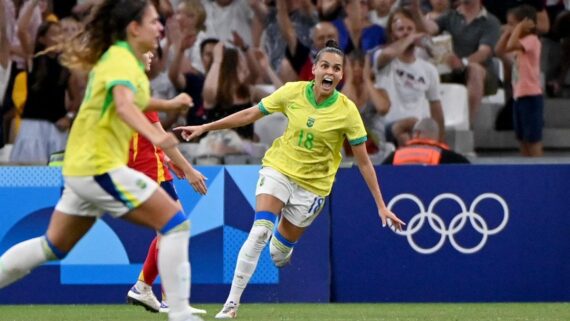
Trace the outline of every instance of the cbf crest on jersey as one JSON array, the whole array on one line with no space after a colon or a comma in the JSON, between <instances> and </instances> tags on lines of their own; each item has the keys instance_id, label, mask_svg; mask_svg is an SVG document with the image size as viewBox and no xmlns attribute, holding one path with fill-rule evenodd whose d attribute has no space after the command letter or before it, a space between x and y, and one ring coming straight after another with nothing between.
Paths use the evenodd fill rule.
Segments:
<instances>
[{"instance_id":1,"label":"cbf crest on jersey","mask_svg":"<svg viewBox=\"0 0 570 321\"><path fill-rule=\"evenodd\" d=\"M311 128L311 126L312 128L315 122L315 119L313 117L309 117L307 121L307 127Z\"/></svg>"}]
</instances>

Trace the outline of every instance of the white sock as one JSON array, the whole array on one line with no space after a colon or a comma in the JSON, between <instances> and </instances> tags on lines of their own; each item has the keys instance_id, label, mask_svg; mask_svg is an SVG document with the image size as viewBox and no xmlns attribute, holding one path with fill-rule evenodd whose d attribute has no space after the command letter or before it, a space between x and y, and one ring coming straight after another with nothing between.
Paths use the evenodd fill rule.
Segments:
<instances>
[{"instance_id":1,"label":"white sock","mask_svg":"<svg viewBox=\"0 0 570 321\"><path fill-rule=\"evenodd\" d=\"M19 243L13 246L0 257L0 289L5 287L15 282L30 273L33 269L47 261L55 259L55 257L49 248L45 239L46 238L42 236Z\"/></svg>"},{"instance_id":2,"label":"white sock","mask_svg":"<svg viewBox=\"0 0 570 321\"><path fill-rule=\"evenodd\" d=\"M256 221L249 234L247 239L242 246L239 252L231 288L229 295L225 303L233 302L239 304L242 295L251 277L255 271L261 253L267 244L272 234L272 222L271 224L271 229L267 221L262 221L264 224L256 224L260 221Z\"/></svg>"},{"instance_id":3,"label":"white sock","mask_svg":"<svg viewBox=\"0 0 570 321\"><path fill-rule=\"evenodd\" d=\"M152 290L151 286L143 282L144 281L137 280L135 287L139 292L143 293L148 292Z\"/></svg>"},{"instance_id":4,"label":"white sock","mask_svg":"<svg viewBox=\"0 0 570 321\"><path fill-rule=\"evenodd\" d=\"M184 230L176 230L161 236L160 243L160 249L158 257L158 267L163 287L167 297L170 310L169 315L169 319L176 319L181 316L186 315L192 315L189 307L190 285L190 265L188 261L188 250L190 233L188 229Z\"/></svg>"}]
</instances>

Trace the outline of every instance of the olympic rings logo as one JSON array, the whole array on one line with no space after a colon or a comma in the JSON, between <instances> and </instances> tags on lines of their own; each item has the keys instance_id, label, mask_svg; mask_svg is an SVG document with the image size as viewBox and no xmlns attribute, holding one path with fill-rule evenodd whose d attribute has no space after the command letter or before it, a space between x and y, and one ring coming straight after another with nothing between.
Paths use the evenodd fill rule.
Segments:
<instances>
[{"instance_id":1,"label":"olympic rings logo","mask_svg":"<svg viewBox=\"0 0 570 321\"><path fill-rule=\"evenodd\" d=\"M388 205L389 210L397 203L405 200L409 200L413 202L418 206L419 212L411 218L407 225L406 230L401 231L397 231L392 227L393 232L401 236L406 236L409 244L416 252L423 254L431 254L437 252L444 244L447 237L452 246L458 251L464 254L472 254L477 252L483 248L486 243L489 236L497 234L504 229L508 222L509 216L509 209L507 204L503 198L496 194L492 193L485 193L478 196L472 203L468 210L463 200L456 195L451 193L444 193L433 199L426 210L421 200L413 194L401 194L392 199ZM502 208L503 212L503 217L501 222L497 227L490 229L482 216L476 212L477 204L486 199L496 200ZM435 206L442 200L453 200L460 206L461 212L454 217L447 228L445 222L434 211ZM413 237L423 227L426 221L431 229L441 235L439 240L432 248L423 248L416 243ZM476 232L482 235L480 242L476 245L472 247L465 247L459 244L454 236L464 228L468 221Z\"/></svg>"}]
</instances>

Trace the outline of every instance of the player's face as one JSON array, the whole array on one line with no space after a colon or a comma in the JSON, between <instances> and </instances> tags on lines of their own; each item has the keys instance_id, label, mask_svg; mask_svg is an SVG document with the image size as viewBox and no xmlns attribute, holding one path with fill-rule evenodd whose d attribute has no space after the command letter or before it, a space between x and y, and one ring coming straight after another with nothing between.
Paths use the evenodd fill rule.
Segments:
<instances>
[{"instance_id":1,"label":"player's face","mask_svg":"<svg viewBox=\"0 0 570 321\"><path fill-rule=\"evenodd\" d=\"M156 10L153 5L149 5L145 10L144 15L140 24L137 24L136 32L136 36L141 45L141 48L145 51L153 51L158 45L163 28L162 24L159 20L159 16Z\"/></svg>"},{"instance_id":2,"label":"player's face","mask_svg":"<svg viewBox=\"0 0 570 321\"><path fill-rule=\"evenodd\" d=\"M318 90L325 94L332 94L334 90L343 77L343 58L338 54L326 52L322 54L319 61L315 62L312 71L315 78L315 85Z\"/></svg>"}]
</instances>

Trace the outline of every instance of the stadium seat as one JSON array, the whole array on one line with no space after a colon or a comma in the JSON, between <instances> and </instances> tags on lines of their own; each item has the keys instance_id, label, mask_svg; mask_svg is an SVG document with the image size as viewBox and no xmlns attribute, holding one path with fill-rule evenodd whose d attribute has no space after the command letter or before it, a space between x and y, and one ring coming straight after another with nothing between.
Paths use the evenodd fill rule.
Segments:
<instances>
[{"instance_id":1,"label":"stadium seat","mask_svg":"<svg viewBox=\"0 0 570 321\"><path fill-rule=\"evenodd\" d=\"M493 95L483 97L482 101L482 105L491 105L494 107L501 107L505 105L506 101L505 92L503 88L498 88L497 92ZM492 60L492 67L500 82L500 83L504 83L505 78L504 75L504 67L502 61L498 58L494 57Z\"/></svg>"},{"instance_id":2,"label":"stadium seat","mask_svg":"<svg viewBox=\"0 0 570 321\"><path fill-rule=\"evenodd\" d=\"M194 163L197 156L197 152L199 145L198 143L180 143L178 147L182 154L190 163Z\"/></svg>"},{"instance_id":3,"label":"stadium seat","mask_svg":"<svg viewBox=\"0 0 570 321\"><path fill-rule=\"evenodd\" d=\"M464 85L454 84L440 84L440 93L441 101L445 122L445 127L457 130L469 130L469 118L468 95L466 87Z\"/></svg>"},{"instance_id":4,"label":"stadium seat","mask_svg":"<svg viewBox=\"0 0 570 321\"><path fill-rule=\"evenodd\" d=\"M12 149L13 145L11 144L7 144L2 148L0 150L0 163L8 163L10 158L10 156Z\"/></svg>"}]
</instances>

